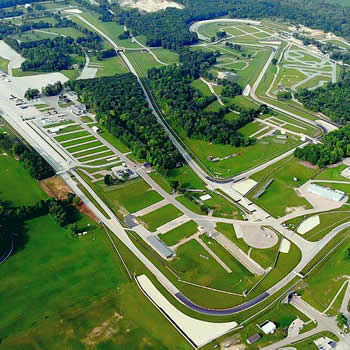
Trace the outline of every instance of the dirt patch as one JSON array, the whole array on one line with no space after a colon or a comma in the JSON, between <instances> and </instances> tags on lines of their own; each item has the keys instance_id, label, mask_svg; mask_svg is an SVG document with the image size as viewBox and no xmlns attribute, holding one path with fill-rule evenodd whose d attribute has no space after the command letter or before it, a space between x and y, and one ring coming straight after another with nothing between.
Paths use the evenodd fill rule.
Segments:
<instances>
[{"instance_id":1,"label":"dirt patch","mask_svg":"<svg viewBox=\"0 0 350 350\"><path fill-rule=\"evenodd\" d=\"M300 206L298 207L287 207L285 211L286 211L287 214L299 211L302 211L306 209L305 206Z\"/></svg>"},{"instance_id":2,"label":"dirt patch","mask_svg":"<svg viewBox=\"0 0 350 350\"><path fill-rule=\"evenodd\" d=\"M83 343L88 346L92 346L109 339L116 333L117 333L119 329L118 325L118 321L122 319L124 317L123 316L115 312L112 318L109 319L104 322L100 325L94 328L87 336L87 337L82 340Z\"/></svg>"},{"instance_id":3,"label":"dirt patch","mask_svg":"<svg viewBox=\"0 0 350 350\"><path fill-rule=\"evenodd\" d=\"M43 190L51 197L56 197L54 198L62 200L66 199L69 193L72 193L72 191L64 182L61 177L58 176L54 176L41 181L40 180L40 185Z\"/></svg>"},{"instance_id":4,"label":"dirt patch","mask_svg":"<svg viewBox=\"0 0 350 350\"><path fill-rule=\"evenodd\" d=\"M319 167L317 165L313 165L313 164L307 161L299 161L299 164L307 168L316 169Z\"/></svg>"},{"instance_id":5,"label":"dirt patch","mask_svg":"<svg viewBox=\"0 0 350 350\"><path fill-rule=\"evenodd\" d=\"M90 219L95 222L98 222L99 220L95 215L87 206L83 201L80 201L80 202L76 207L77 210L88 217Z\"/></svg>"},{"instance_id":6,"label":"dirt patch","mask_svg":"<svg viewBox=\"0 0 350 350\"><path fill-rule=\"evenodd\" d=\"M142 11L149 12L155 12L161 10L163 10L169 7L174 7L179 9L183 9L183 6L175 2L166 0L120 0L120 5L123 7L136 8Z\"/></svg>"}]
</instances>

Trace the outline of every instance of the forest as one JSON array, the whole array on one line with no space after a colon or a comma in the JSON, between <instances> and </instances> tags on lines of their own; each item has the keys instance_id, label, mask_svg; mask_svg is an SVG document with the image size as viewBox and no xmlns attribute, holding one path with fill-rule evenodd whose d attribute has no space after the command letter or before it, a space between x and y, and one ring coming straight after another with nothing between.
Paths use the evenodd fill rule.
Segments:
<instances>
[{"instance_id":1,"label":"forest","mask_svg":"<svg viewBox=\"0 0 350 350\"><path fill-rule=\"evenodd\" d=\"M259 115L259 111L253 110L247 111L243 110L238 117L232 120L225 119L225 114L229 112L228 107L220 109L218 112L211 112L205 111L206 107L217 99L214 95L208 97L204 96L190 85L193 80L208 74L208 68L216 61L215 54L206 52L186 50L180 54L180 59L181 65L175 65L159 68L153 68L148 71L148 79L159 103L168 121L176 128L180 127L185 132L188 137L205 140L211 142L222 144L230 144L236 146L247 146L256 140L245 138L236 131ZM234 83L225 82L224 86L225 96L233 96L241 93L242 89L238 84Z\"/></svg>"},{"instance_id":2,"label":"forest","mask_svg":"<svg viewBox=\"0 0 350 350\"><path fill-rule=\"evenodd\" d=\"M70 68L71 63L70 54L75 54L82 55L82 50L75 42L73 38L59 36L52 39L46 39L28 42L23 42L19 43L16 39L5 38L5 42L27 59L21 65L21 69L24 71L35 71L52 72Z\"/></svg>"},{"instance_id":3,"label":"forest","mask_svg":"<svg viewBox=\"0 0 350 350\"><path fill-rule=\"evenodd\" d=\"M151 163L154 167L164 172L175 167L177 162L181 161L182 157L174 147L164 129L160 127L155 117L149 108L145 99L141 88L137 81L136 77L131 73L112 76L84 80L70 81L66 84L77 93L82 103L86 104L88 108L93 109L100 123L107 127L110 132L128 146L136 157L140 159L144 159Z\"/></svg>"},{"instance_id":4,"label":"forest","mask_svg":"<svg viewBox=\"0 0 350 350\"><path fill-rule=\"evenodd\" d=\"M312 91L305 89L301 90L295 94L295 97L306 107L316 112L322 112L336 122L344 124L350 120L350 75L347 75L344 79L336 83L328 83L325 87L320 87Z\"/></svg>"},{"instance_id":5,"label":"forest","mask_svg":"<svg viewBox=\"0 0 350 350\"><path fill-rule=\"evenodd\" d=\"M213 0L209 1L199 0L176 1L185 4L185 9L168 8L164 11L160 11L148 14L142 14L136 10L132 10L128 11L124 10L119 13L119 20L121 24L125 24L134 30L134 34L141 33L146 36L148 46L161 46L171 49L178 49L186 45L196 43L198 39L196 34L189 32L188 27L193 21L211 19L223 16L227 16L231 18L249 18L254 19L270 17L274 18L278 17L295 23L299 23L314 28L319 28L349 38L350 36L350 8L346 8L318 0L282 0L278 1L270 0L261 1L257 0L237 0L233 1L221 0Z\"/></svg>"},{"instance_id":6,"label":"forest","mask_svg":"<svg viewBox=\"0 0 350 350\"><path fill-rule=\"evenodd\" d=\"M310 144L303 148L297 148L294 153L295 157L299 159L307 161L322 168L330 164L334 164L338 162L345 156L350 156L350 125L347 126L323 135L322 139L323 143L321 144Z\"/></svg>"}]
</instances>

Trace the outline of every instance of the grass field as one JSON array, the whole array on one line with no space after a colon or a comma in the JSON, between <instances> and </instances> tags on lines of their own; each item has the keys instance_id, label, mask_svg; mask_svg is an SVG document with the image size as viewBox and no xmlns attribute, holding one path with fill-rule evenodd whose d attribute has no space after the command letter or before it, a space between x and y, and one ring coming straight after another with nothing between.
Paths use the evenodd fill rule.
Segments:
<instances>
[{"instance_id":1,"label":"grass field","mask_svg":"<svg viewBox=\"0 0 350 350\"><path fill-rule=\"evenodd\" d=\"M72 146L68 147L68 149L67 150L71 153L79 152L94 147L101 146L103 145L101 141L95 140L97 141L87 143L87 144ZM78 141L82 141L79 143L88 142L84 140L86 139L82 139ZM63 144L64 148L66 145L67 144Z\"/></svg>"},{"instance_id":2,"label":"grass field","mask_svg":"<svg viewBox=\"0 0 350 350\"><path fill-rule=\"evenodd\" d=\"M71 140L76 139L76 138L90 135L90 133L89 132L84 130L85 131L81 131L66 135L62 135L54 138L59 142L62 142Z\"/></svg>"},{"instance_id":3,"label":"grass field","mask_svg":"<svg viewBox=\"0 0 350 350\"><path fill-rule=\"evenodd\" d=\"M133 51L129 51L126 55L129 59L133 65L135 65L137 70L144 76L146 76L149 69L153 67L162 67L163 65L157 62L152 55L146 52Z\"/></svg>"},{"instance_id":4,"label":"grass field","mask_svg":"<svg viewBox=\"0 0 350 350\"><path fill-rule=\"evenodd\" d=\"M176 251L176 258L168 264L180 275L183 280L202 285L214 288L227 289L231 290L233 282L231 276L231 275L220 266L213 257L211 257L208 253L197 241L192 239L188 242L180 246ZM237 283L239 280L239 276L237 276Z\"/></svg>"},{"instance_id":5,"label":"grass field","mask_svg":"<svg viewBox=\"0 0 350 350\"><path fill-rule=\"evenodd\" d=\"M317 173L318 169L314 169L306 167L300 164L299 161L292 156L291 156L276 163L253 175L251 178L259 183L257 187L249 194L249 198L265 209L273 216L277 217L282 216L298 207L311 208L311 204L305 199L297 194L295 190ZM254 196L270 179L274 179L272 183L258 199L255 199ZM295 177L297 181L292 180ZM283 192L283 196L279 195Z\"/></svg>"},{"instance_id":6,"label":"grass field","mask_svg":"<svg viewBox=\"0 0 350 350\"><path fill-rule=\"evenodd\" d=\"M318 350L319 348L314 344L314 340L315 340L324 336L339 342L339 338L330 332L329 331L325 331L317 334L297 343L293 343L292 347L296 349L297 350Z\"/></svg>"},{"instance_id":7,"label":"grass field","mask_svg":"<svg viewBox=\"0 0 350 350\"><path fill-rule=\"evenodd\" d=\"M1 296L0 306L4 314L0 321L2 332L2 342L1 346L9 350L30 349L44 350L49 349L87 349L101 350L124 348L135 350L155 349L170 350L177 350L179 346L185 350L191 349L184 339L139 290L134 282L128 281L121 263L104 232L98 229L91 230L83 239L72 238L68 232L58 226L47 216L27 222L27 227L30 240L25 249L9 259L2 274L3 283L0 287ZM128 258L128 263L135 267L142 265L134 258ZM86 218L79 223L83 225L89 223ZM95 283L90 283L92 275ZM23 306L27 310L23 314Z\"/></svg>"},{"instance_id":8,"label":"grass field","mask_svg":"<svg viewBox=\"0 0 350 350\"><path fill-rule=\"evenodd\" d=\"M152 51L159 60L164 63L171 64L178 63L179 61L179 56L176 52L170 51L166 49L162 48L158 48L160 49L156 49L152 50Z\"/></svg>"},{"instance_id":9,"label":"grass field","mask_svg":"<svg viewBox=\"0 0 350 350\"><path fill-rule=\"evenodd\" d=\"M106 151L109 150L108 147L104 146L103 146L96 148L92 149L88 149L88 150L76 153L74 153L74 157L78 158L94 154L98 152ZM88 148L90 147L85 147Z\"/></svg>"},{"instance_id":10,"label":"grass field","mask_svg":"<svg viewBox=\"0 0 350 350\"><path fill-rule=\"evenodd\" d=\"M76 140L71 141L62 143L62 146L66 148L78 145L82 143L91 141L95 140L95 137L93 136L89 136L82 139Z\"/></svg>"},{"instance_id":11,"label":"grass field","mask_svg":"<svg viewBox=\"0 0 350 350\"><path fill-rule=\"evenodd\" d=\"M72 27L66 27L64 28L51 28L45 29L48 31L54 33L71 37L74 39L76 39L79 37L86 37L86 34L83 33Z\"/></svg>"},{"instance_id":12,"label":"grass field","mask_svg":"<svg viewBox=\"0 0 350 350\"><path fill-rule=\"evenodd\" d=\"M107 128L106 128L100 124L98 126L102 133L98 134L102 137L109 143L120 151L120 152L125 153L130 151L128 147L125 145L118 139L107 130Z\"/></svg>"},{"instance_id":13,"label":"grass field","mask_svg":"<svg viewBox=\"0 0 350 350\"><path fill-rule=\"evenodd\" d=\"M349 181L349 185L350 184L350 180L344 177L340 174L347 166L343 164L341 164L335 167L326 168L321 172L313 179L317 180L321 180L338 181Z\"/></svg>"},{"instance_id":14,"label":"grass field","mask_svg":"<svg viewBox=\"0 0 350 350\"><path fill-rule=\"evenodd\" d=\"M260 140L255 144L247 147L234 147L230 145L211 144L205 141L185 138L185 142L193 152L212 173L212 174L225 177L236 175L244 171L255 167L263 163L276 157L294 147L298 146L301 142L290 136L285 144L274 142L275 137L267 137ZM208 160L208 156L223 158L235 154L232 158L227 159L216 162L212 162Z\"/></svg>"},{"instance_id":15,"label":"grass field","mask_svg":"<svg viewBox=\"0 0 350 350\"><path fill-rule=\"evenodd\" d=\"M153 232L159 227L183 215L183 213L174 206L172 204L168 204L164 206L143 216L139 216L138 219L145 223L148 229Z\"/></svg>"},{"instance_id":16,"label":"grass field","mask_svg":"<svg viewBox=\"0 0 350 350\"><path fill-rule=\"evenodd\" d=\"M308 240L313 242L317 241L321 239L333 229L341 224L350 220L350 212L346 206L344 209L339 209L339 211L320 213L318 214L320 219L320 224L314 228L301 236ZM287 223L292 229L297 230L298 226L306 219L304 215L288 221ZM310 217L316 214L306 216Z\"/></svg>"},{"instance_id":17,"label":"grass field","mask_svg":"<svg viewBox=\"0 0 350 350\"><path fill-rule=\"evenodd\" d=\"M108 58L101 61L91 61L92 63L96 63L98 66L98 70L96 76L98 77L107 76L111 76L117 74L121 74L129 72L123 62L119 56L115 56L115 57Z\"/></svg>"},{"instance_id":18,"label":"grass field","mask_svg":"<svg viewBox=\"0 0 350 350\"><path fill-rule=\"evenodd\" d=\"M1 167L0 168L0 199L6 201L11 201L13 205L17 206L26 205L31 205L43 199L47 199L47 196L38 184L37 180L33 179L30 175L28 170L24 168L23 164L9 155L4 155L4 152L0 156Z\"/></svg>"},{"instance_id":19,"label":"grass field","mask_svg":"<svg viewBox=\"0 0 350 350\"><path fill-rule=\"evenodd\" d=\"M195 79L197 80L193 80L191 84L192 87L198 90L202 93L203 96L211 96L212 94L207 84L206 84L199 79Z\"/></svg>"},{"instance_id":20,"label":"grass field","mask_svg":"<svg viewBox=\"0 0 350 350\"><path fill-rule=\"evenodd\" d=\"M85 156L81 158L78 159L78 161L82 162L86 162L108 156L110 157L116 154L112 153L114 152L108 150L108 151L98 154L94 154L90 156ZM105 161L107 161L106 159ZM101 177L103 177L102 175Z\"/></svg>"},{"instance_id":21,"label":"grass field","mask_svg":"<svg viewBox=\"0 0 350 350\"><path fill-rule=\"evenodd\" d=\"M56 134L62 134L70 132L75 131L81 130L83 128L79 125L75 124L75 125L68 126L59 130Z\"/></svg>"},{"instance_id":22,"label":"grass field","mask_svg":"<svg viewBox=\"0 0 350 350\"><path fill-rule=\"evenodd\" d=\"M97 193L101 195L102 199L105 199L110 208L118 212L121 216L138 211L155 203L163 199L156 191L152 190L148 184L141 179L135 179L137 180L128 181L124 184L112 186L107 186L100 182L96 183Z\"/></svg>"},{"instance_id":23,"label":"grass field","mask_svg":"<svg viewBox=\"0 0 350 350\"><path fill-rule=\"evenodd\" d=\"M198 226L195 222L191 220L169 231L164 234L159 235L159 237L166 245L171 246L177 243L183 239L193 235L193 234L197 232L198 228Z\"/></svg>"},{"instance_id":24,"label":"grass field","mask_svg":"<svg viewBox=\"0 0 350 350\"><path fill-rule=\"evenodd\" d=\"M8 73L8 65L10 61L2 57L0 57L0 70L1 70L6 73Z\"/></svg>"},{"instance_id":25,"label":"grass field","mask_svg":"<svg viewBox=\"0 0 350 350\"><path fill-rule=\"evenodd\" d=\"M350 260L345 260L344 257L346 249L350 246L350 241L349 230L344 230L342 237L346 235L346 240L328 256L307 278L303 280L303 284L301 290L299 291L303 299L320 311L325 310L332 300L341 286L344 280L343 275L348 275L350 270Z\"/></svg>"}]
</instances>

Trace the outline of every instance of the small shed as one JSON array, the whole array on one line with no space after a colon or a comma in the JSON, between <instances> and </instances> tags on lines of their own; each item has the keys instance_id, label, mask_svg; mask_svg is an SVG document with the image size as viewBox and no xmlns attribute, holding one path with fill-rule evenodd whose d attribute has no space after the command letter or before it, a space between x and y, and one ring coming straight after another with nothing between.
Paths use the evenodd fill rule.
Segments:
<instances>
[{"instance_id":1,"label":"small shed","mask_svg":"<svg viewBox=\"0 0 350 350\"><path fill-rule=\"evenodd\" d=\"M248 344L252 344L256 342L261 339L261 335L257 333L253 335L248 338L247 341Z\"/></svg>"},{"instance_id":2,"label":"small shed","mask_svg":"<svg viewBox=\"0 0 350 350\"><path fill-rule=\"evenodd\" d=\"M100 133L101 131L97 126L93 126L92 129L92 131L96 133Z\"/></svg>"},{"instance_id":3,"label":"small shed","mask_svg":"<svg viewBox=\"0 0 350 350\"><path fill-rule=\"evenodd\" d=\"M276 326L273 322L269 321L265 321L264 323L260 325L260 329L266 334L273 334L275 331L277 327Z\"/></svg>"}]
</instances>

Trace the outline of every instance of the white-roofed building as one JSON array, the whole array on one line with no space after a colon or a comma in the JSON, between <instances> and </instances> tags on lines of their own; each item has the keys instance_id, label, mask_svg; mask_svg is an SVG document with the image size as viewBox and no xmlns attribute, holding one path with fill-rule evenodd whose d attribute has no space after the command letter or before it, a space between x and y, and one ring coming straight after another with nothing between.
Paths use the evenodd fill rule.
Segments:
<instances>
[{"instance_id":1,"label":"white-roofed building","mask_svg":"<svg viewBox=\"0 0 350 350\"><path fill-rule=\"evenodd\" d=\"M313 183L309 185L307 190L311 193L317 195L326 199L335 201L339 202L343 200L344 199L346 195L344 192L334 189L328 188L330 187L324 187Z\"/></svg>"},{"instance_id":2,"label":"white-roofed building","mask_svg":"<svg viewBox=\"0 0 350 350\"><path fill-rule=\"evenodd\" d=\"M266 334L273 334L275 331L277 327L273 322L269 321L265 321L264 323L259 326L262 331Z\"/></svg>"}]
</instances>

